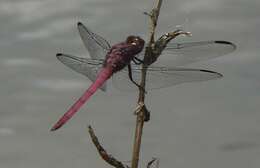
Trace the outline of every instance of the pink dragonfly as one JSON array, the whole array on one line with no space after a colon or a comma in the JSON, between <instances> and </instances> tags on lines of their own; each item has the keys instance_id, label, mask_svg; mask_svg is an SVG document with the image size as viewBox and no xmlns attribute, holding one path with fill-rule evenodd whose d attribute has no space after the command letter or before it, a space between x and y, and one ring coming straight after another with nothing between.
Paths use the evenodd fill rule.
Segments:
<instances>
[{"instance_id":1,"label":"pink dragonfly","mask_svg":"<svg viewBox=\"0 0 260 168\"><path fill-rule=\"evenodd\" d=\"M113 77L113 82L116 86L118 88L122 90L132 90L138 88L130 82L129 78L130 76L131 81L138 85L136 82L140 81L141 75L141 69L139 63L143 60L136 57L142 58L144 55L144 51L140 52L144 46L142 39L138 37L130 36L130 40L128 39L129 43L135 47L140 47L128 51L124 50L124 52L135 52L131 54L127 54L129 57L119 69L113 71L113 67L109 70L104 67L108 64L109 53L113 52L113 48L117 48L118 44L111 47L109 43L104 38L97 34L96 34L86 27L81 23L78 23L78 29L82 40L89 53L91 58L84 58L65 54L57 53L57 58L64 64L75 71L84 75L94 82L87 91L83 95L54 126L51 130L53 131L59 128L73 116L79 109L91 96L99 88L104 91L106 90L105 82L111 77L114 72L118 72ZM195 62L202 61L218 57L229 53L235 50L236 47L233 43L225 41L202 41L198 42L175 43L173 42L168 43L160 57L170 63L171 67L165 66L148 66L146 90L167 87L183 83L192 82L205 81L222 77L221 74L213 71L198 69L183 68L177 67L189 64ZM131 76L129 73L129 69L123 67L127 66L131 65Z\"/></svg>"}]
</instances>

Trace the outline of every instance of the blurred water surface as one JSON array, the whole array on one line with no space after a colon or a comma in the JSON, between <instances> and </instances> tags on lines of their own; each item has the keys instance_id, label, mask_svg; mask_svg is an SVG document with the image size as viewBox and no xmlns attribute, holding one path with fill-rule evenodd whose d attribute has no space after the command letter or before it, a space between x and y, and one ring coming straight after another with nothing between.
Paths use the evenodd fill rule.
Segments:
<instances>
[{"instance_id":1,"label":"blurred water surface","mask_svg":"<svg viewBox=\"0 0 260 168\"><path fill-rule=\"evenodd\" d=\"M99 157L88 136L87 125L92 124L98 136L108 151L121 160L127 161L131 159L133 132L135 119L132 114L135 107L137 93L129 93L121 92L110 86L107 94L99 91L64 128L56 132L48 132L51 126L83 92L91 84L87 79L66 67L55 58L57 51L80 56L88 56L76 29L76 22L81 22L113 43L124 40L129 34L136 34L146 38L148 33L148 19L142 12L150 10L153 5L151 1L137 0L131 1L123 0L47 0L43 1L23 0L15 1L0 0L0 49L1 53L0 60L1 93L0 100L0 167L7 168L32 168L61 167L65 168L98 167L108 167ZM225 75L223 79L200 83L188 84L154 91L147 94L147 104L152 113L152 121L145 126L141 162L142 166L153 157L160 157L161 167L170 167L217 168L221 167L238 168L259 168L260 145L259 80L259 49L260 3L256 0L243 1L239 0L179 0L173 1L165 0L162 7L158 29L158 35L174 29L177 25L181 25L193 33L193 38L179 38L178 40L194 41L201 40L226 40L234 42L239 48L233 53L214 60L191 65L190 67L204 68L220 72Z\"/></svg>"}]
</instances>

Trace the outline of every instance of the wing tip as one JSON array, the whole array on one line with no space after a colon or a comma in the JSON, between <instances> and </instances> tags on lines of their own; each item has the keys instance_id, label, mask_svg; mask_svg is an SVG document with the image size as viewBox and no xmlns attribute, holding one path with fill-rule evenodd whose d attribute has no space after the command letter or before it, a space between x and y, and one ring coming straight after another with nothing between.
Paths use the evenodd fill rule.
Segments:
<instances>
[{"instance_id":1,"label":"wing tip","mask_svg":"<svg viewBox=\"0 0 260 168\"><path fill-rule=\"evenodd\" d=\"M60 60L61 57L65 55L61 53L57 53L56 56L56 58Z\"/></svg>"},{"instance_id":2,"label":"wing tip","mask_svg":"<svg viewBox=\"0 0 260 168\"><path fill-rule=\"evenodd\" d=\"M83 26L83 23L82 22L78 22L77 25L78 26Z\"/></svg>"},{"instance_id":3,"label":"wing tip","mask_svg":"<svg viewBox=\"0 0 260 168\"><path fill-rule=\"evenodd\" d=\"M200 71L203 72L210 73L218 75L219 79L220 78L224 76L220 73L214 71L201 69Z\"/></svg>"},{"instance_id":4,"label":"wing tip","mask_svg":"<svg viewBox=\"0 0 260 168\"><path fill-rule=\"evenodd\" d=\"M214 43L222 44L231 45L235 50L237 48L235 44L231 42L227 41L219 40L217 40L213 42L216 42Z\"/></svg>"}]
</instances>

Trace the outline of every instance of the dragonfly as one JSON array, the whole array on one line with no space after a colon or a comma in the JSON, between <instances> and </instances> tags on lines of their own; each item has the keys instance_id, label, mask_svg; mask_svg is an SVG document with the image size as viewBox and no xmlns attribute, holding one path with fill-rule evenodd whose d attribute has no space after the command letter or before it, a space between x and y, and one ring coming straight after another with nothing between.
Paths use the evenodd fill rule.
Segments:
<instances>
[{"instance_id":1,"label":"dragonfly","mask_svg":"<svg viewBox=\"0 0 260 168\"><path fill-rule=\"evenodd\" d=\"M104 71L104 67L108 58L108 53L112 51L115 46L111 46L107 40L101 36L93 32L79 21L78 26L78 31L85 47L89 51L90 58L80 57L61 53L57 54L57 59L73 70L89 78L94 83L98 83L91 92L91 94L88 93L89 89L82 96L63 116L51 129L53 131L59 128L71 118L73 114L77 112L82 105L86 102L97 89L101 89L102 91L106 91L106 81L112 76L113 83L121 90L125 90L132 91L136 89L135 85L138 85L136 81L140 81L141 77L141 65L145 52L142 50L144 41L139 37L129 36L131 38L130 43L136 46L140 45L140 47L135 53L131 55L131 59L127 60L124 65L117 70L115 74L112 72L104 72L108 75L100 81L100 75ZM145 90L164 88L183 83L204 81L221 78L222 74L209 70L185 68L179 66L187 65L199 61L203 61L225 55L235 50L236 48L235 44L227 41L212 41L202 41L178 43L174 42L169 42L161 54L160 58L165 57L166 62L171 64L168 66L158 66L150 65L147 69L146 86ZM131 65L131 69L129 69L129 65Z\"/></svg>"}]
</instances>

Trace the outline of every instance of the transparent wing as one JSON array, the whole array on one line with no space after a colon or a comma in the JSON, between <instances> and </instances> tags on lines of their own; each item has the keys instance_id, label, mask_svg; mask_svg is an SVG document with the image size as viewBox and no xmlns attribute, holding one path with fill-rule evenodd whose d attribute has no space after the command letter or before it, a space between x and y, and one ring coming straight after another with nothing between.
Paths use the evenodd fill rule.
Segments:
<instances>
[{"instance_id":1,"label":"transparent wing","mask_svg":"<svg viewBox=\"0 0 260 168\"><path fill-rule=\"evenodd\" d=\"M152 66L148 68L147 79L147 90L156 89L167 87L183 83L192 82L204 81L219 78L223 76L216 72L206 70L196 69L175 68L157 67ZM97 74L102 66L103 60L97 60L85 58L78 57L59 53L57 57L61 62L73 70L77 72L82 74L87 77L93 82L96 78ZM135 85L130 81L128 75L127 68L120 71L113 75L113 82L115 86L121 90L132 91L137 89ZM141 77L141 71L139 66L133 66L132 69L133 79L138 82ZM105 84L101 89L105 91L106 87Z\"/></svg>"},{"instance_id":2,"label":"transparent wing","mask_svg":"<svg viewBox=\"0 0 260 168\"><path fill-rule=\"evenodd\" d=\"M207 70L197 69L174 68L159 67L148 67L146 87L147 90L163 88L183 83L205 81L215 79L222 77L223 76L219 73ZM130 91L136 90L137 88L129 79L127 71L127 69L125 69L113 75L113 82L116 87L121 90ZM139 67L136 67L132 68L133 79L138 82L140 81L141 77L141 71Z\"/></svg>"},{"instance_id":3,"label":"transparent wing","mask_svg":"<svg viewBox=\"0 0 260 168\"><path fill-rule=\"evenodd\" d=\"M181 66L196 62L203 61L225 55L229 53L230 53L236 49L236 47L233 43L225 41L199 41L201 42L196 42L176 43L172 42L168 43L161 56L159 57L158 61L159 65L161 62L163 65L172 66ZM144 54L143 50L141 54L139 54L141 58L142 58Z\"/></svg>"},{"instance_id":4,"label":"transparent wing","mask_svg":"<svg viewBox=\"0 0 260 168\"><path fill-rule=\"evenodd\" d=\"M97 76L97 74L102 66L103 60L91 59L78 57L70 55L59 53L56 55L58 60L60 61L65 65L75 71L87 77L93 82L94 82ZM103 87L101 88L104 92L106 89L106 85L103 85Z\"/></svg>"},{"instance_id":5,"label":"transparent wing","mask_svg":"<svg viewBox=\"0 0 260 168\"><path fill-rule=\"evenodd\" d=\"M89 53L91 58L94 59L104 59L106 54L111 47L109 43L102 37L94 33L89 29L83 25L83 24L79 22L78 24L78 28L80 36L85 46Z\"/></svg>"}]
</instances>

